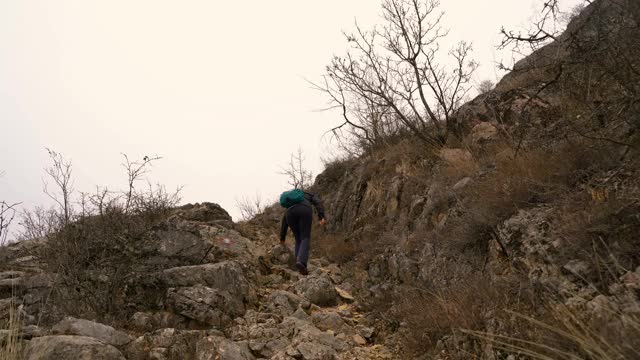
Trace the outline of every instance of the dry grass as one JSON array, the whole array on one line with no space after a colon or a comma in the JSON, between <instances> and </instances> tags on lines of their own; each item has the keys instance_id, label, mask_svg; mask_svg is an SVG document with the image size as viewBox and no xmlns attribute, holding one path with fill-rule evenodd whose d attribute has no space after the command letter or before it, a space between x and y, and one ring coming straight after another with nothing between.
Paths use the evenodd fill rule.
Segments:
<instances>
[{"instance_id":1,"label":"dry grass","mask_svg":"<svg viewBox=\"0 0 640 360\"><path fill-rule=\"evenodd\" d=\"M473 329L477 331L487 328L488 324L498 318L508 324L510 323L508 317L502 316L504 308L519 309L523 311L529 311L532 303L531 299L535 295L532 289L514 277L498 283L482 275L472 275L463 280L431 290L420 289L413 287L404 287L390 299L394 305L389 314L392 318L405 325L404 337L407 354L427 354L433 352L437 342L447 336L464 338L463 329ZM514 324L510 324L505 330L515 334L521 331ZM379 305L381 311L390 305L388 301L385 305L382 300Z\"/></svg>"},{"instance_id":2,"label":"dry grass","mask_svg":"<svg viewBox=\"0 0 640 360\"><path fill-rule=\"evenodd\" d=\"M552 321L542 321L530 316L515 312L509 312L524 323L535 329L542 337L534 339L519 337L512 335L503 335L471 330L464 330L464 332L492 345L495 349L533 359L548 360L577 360L581 359L604 360L636 359L640 357L640 316L636 313L628 313L618 310L612 310L609 314L610 319L619 321L619 325L612 327L585 320L583 315L561 304L557 304L550 309Z\"/></svg>"},{"instance_id":3,"label":"dry grass","mask_svg":"<svg viewBox=\"0 0 640 360\"><path fill-rule=\"evenodd\" d=\"M9 310L9 317L8 321L5 325L5 329L3 329L4 336L0 345L0 360L18 360L22 359L23 344L21 335L23 320L21 310L13 300Z\"/></svg>"},{"instance_id":4,"label":"dry grass","mask_svg":"<svg viewBox=\"0 0 640 360\"><path fill-rule=\"evenodd\" d=\"M546 149L539 149L522 152L517 155L508 149L495 149L499 152L478 160L483 171L476 171L474 182L456 195L458 200L457 209L459 216L452 219L446 227L442 229L441 234L451 240L450 244L458 251L470 246L484 249L487 241L491 239L497 226L520 210L547 204L560 204L594 175L615 167L616 163L611 150L579 143L567 143ZM465 165L458 173L468 173L469 166Z\"/></svg>"},{"instance_id":5,"label":"dry grass","mask_svg":"<svg viewBox=\"0 0 640 360\"><path fill-rule=\"evenodd\" d=\"M339 264L343 264L355 259L362 249L355 240L346 239L345 237L335 234L323 234L321 233L316 237L317 241L312 242L314 256L323 257L332 262ZM323 230L318 229L314 229L316 234Z\"/></svg>"}]
</instances>

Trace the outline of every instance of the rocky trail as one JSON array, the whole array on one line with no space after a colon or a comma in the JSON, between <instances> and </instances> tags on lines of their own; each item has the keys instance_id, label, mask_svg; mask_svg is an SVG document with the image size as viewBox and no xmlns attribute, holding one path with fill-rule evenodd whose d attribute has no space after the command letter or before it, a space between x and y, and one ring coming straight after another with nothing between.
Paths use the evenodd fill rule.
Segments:
<instances>
[{"instance_id":1,"label":"rocky trail","mask_svg":"<svg viewBox=\"0 0 640 360\"><path fill-rule=\"evenodd\" d=\"M2 342L17 335L24 344L24 359L195 359L199 360L302 359L310 360L333 359L394 359L389 349L377 344L372 319L362 312L338 266L323 259L313 259L309 266L309 275L302 276L291 268L291 250L265 238L249 239L242 236L225 212L214 203L194 206L171 217L161 229L154 230L154 240L150 245L157 255L149 259L141 259L141 263L162 264L153 271L135 274L128 285L128 295L122 299L122 306L136 308L130 319L116 328L95 321L66 316L54 323L46 324L47 313L53 310L50 295L57 285L56 275L45 272L44 259L36 254L44 242L36 240L14 244L3 249L4 271L0 273L0 310L3 319L9 319L12 308L21 314L21 328L1 331ZM132 294L142 293L150 286L160 290L156 299L145 299L158 304L154 308L143 309Z\"/></svg>"}]
</instances>

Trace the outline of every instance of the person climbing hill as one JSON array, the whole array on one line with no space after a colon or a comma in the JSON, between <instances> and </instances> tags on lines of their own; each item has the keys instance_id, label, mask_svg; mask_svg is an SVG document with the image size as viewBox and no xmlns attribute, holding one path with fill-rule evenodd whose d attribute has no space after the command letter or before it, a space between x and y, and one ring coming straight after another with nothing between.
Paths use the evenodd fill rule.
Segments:
<instances>
[{"instance_id":1,"label":"person climbing hill","mask_svg":"<svg viewBox=\"0 0 640 360\"><path fill-rule=\"evenodd\" d=\"M319 218L320 225L326 224L324 207L319 197L313 193L305 192L299 189L295 189L283 192L280 197L280 202L281 206L287 209L283 217L281 226L280 241L281 245L284 245L288 227L290 227L295 237L295 251L296 267L301 274L308 275L307 266L310 249L311 233L313 213L312 205L315 207Z\"/></svg>"}]
</instances>

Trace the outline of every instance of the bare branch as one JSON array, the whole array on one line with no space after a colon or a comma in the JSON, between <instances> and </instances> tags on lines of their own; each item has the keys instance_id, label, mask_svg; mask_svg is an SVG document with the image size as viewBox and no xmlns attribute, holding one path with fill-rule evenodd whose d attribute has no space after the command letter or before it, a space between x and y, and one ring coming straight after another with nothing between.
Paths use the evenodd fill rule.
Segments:
<instances>
[{"instance_id":1,"label":"bare branch","mask_svg":"<svg viewBox=\"0 0 640 360\"><path fill-rule=\"evenodd\" d=\"M130 209L135 190L135 182L141 179L148 171L153 162L162 159L162 158L156 155L152 157L146 156L145 155L141 161L130 161L128 156L123 153L125 161L122 165L126 170L128 179L128 188L125 193L125 213L128 213Z\"/></svg>"},{"instance_id":2,"label":"bare branch","mask_svg":"<svg viewBox=\"0 0 640 360\"><path fill-rule=\"evenodd\" d=\"M447 55L455 60L456 67L451 69L439 63L439 42L448 32L440 26L443 14L437 12L439 0L384 0L382 7L383 25L366 32L356 22L354 34L344 33L350 49L343 57L335 56L326 70L325 86L315 88L327 94L331 104L341 109L344 122L329 131L335 134L345 127L355 129L369 145L384 142L380 138L388 135L382 129L394 131L407 129L429 146L440 147L448 137L448 122L468 91L471 75L478 65L469 60L471 44L461 43Z\"/></svg>"},{"instance_id":3,"label":"bare branch","mask_svg":"<svg viewBox=\"0 0 640 360\"><path fill-rule=\"evenodd\" d=\"M56 152L48 148L46 148L50 158L51 166L44 169L49 178L55 185L53 190L50 189L45 179L43 179L43 192L57 204L60 209L60 214L61 220L64 224L68 224L71 220L73 210L71 197L74 191L74 182L72 178L72 163L64 158L62 154Z\"/></svg>"},{"instance_id":4,"label":"bare branch","mask_svg":"<svg viewBox=\"0 0 640 360\"><path fill-rule=\"evenodd\" d=\"M304 154L301 148L298 148L297 152L291 155L290 161L286 168L282 168L282 172L279 173L288 177L289 185L296 189L304 190L312 184L313 176L311 172L304 167L304 161L305 159Z\"/></svg>"},{"instance_id":5,"label":"bare branch","mask_svg":"<svg viewBox=\"0 0 640 360\"><path fill-rule=\"evenodd\" d=\"M9 229L11 224L15 218L16 214L16 208L22 203L15 203L9 204L4 201L0 201L0 246L4 246L6 244L9 232Z\"/></svg>"}]
</instances>

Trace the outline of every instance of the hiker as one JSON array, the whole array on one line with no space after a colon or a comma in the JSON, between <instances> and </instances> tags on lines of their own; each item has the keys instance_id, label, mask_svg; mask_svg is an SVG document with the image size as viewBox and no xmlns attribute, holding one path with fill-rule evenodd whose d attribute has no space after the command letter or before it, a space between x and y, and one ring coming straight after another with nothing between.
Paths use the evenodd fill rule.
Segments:
<instances>
[{"instance_id":1,"label":"hiker","mask_svg":"<svg viewBox=\"0 0 640 360\"><path fill-rule=\"evenodd\" d=\"M295 237L295 251L296 267L301 274L308 275L307 266L309 256L313 213L312 205L316 208L321 226L325 224L325 216L323 204L318 196L298 189L283 192L280 198L280 202L281 206L287 209L282 220L280 239L281 245L284 245L288 227L290 227Z\"/></svg>"}]
</instances>

